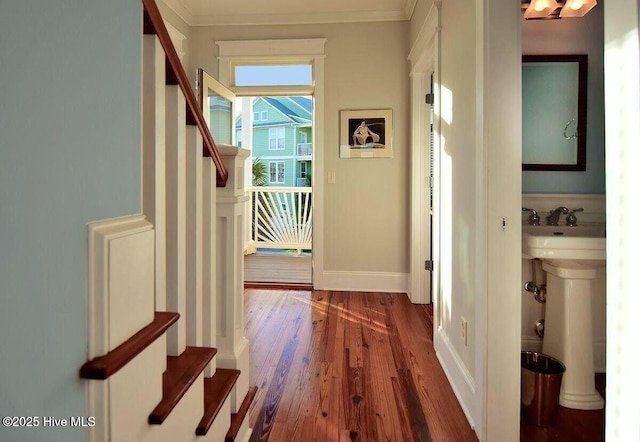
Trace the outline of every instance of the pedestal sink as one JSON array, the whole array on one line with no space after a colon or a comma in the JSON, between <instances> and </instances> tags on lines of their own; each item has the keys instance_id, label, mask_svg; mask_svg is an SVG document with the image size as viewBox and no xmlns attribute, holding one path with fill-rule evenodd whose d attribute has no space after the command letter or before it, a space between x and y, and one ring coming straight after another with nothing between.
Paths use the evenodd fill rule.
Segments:
<instances>
[{"instance_id":1,"label":"pedestal sink","mask_svg":"<svg viewBox=\"0 0 640 442\"><path fill-rule=\"evenodd\" d=\"M596 390L594 382L593 338L591 308L591 288L592 280L605 277L606 242L604 224L586 223L578 226L523 226L523 255L543 260L543 268L547 273L547 297L545 319L545 331L543 341L543 352L563 362L566 367L560 394L560 405L569 408L591 410L604 408L604 400Z\"/></svg>"},{"instance_id":2,"label":"pedestal sink","mask_svg":"<svg viewBox=\"0 0 640 442\"><path fill-rule=\"evenodd\" d=\"M605 225L601 223L584 223L577 226L538 226L524 225L522 233L523 247L523 253L533 258L548 259L593 260L605 260L606 247Z\"/></svg>"}]
</instances>

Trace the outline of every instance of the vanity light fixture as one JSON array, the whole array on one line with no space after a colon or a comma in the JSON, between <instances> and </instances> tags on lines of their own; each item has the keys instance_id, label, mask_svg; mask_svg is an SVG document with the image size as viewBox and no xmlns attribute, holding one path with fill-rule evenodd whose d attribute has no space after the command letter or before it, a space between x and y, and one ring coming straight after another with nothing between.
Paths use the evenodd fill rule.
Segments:
<instances>
[{"instance_id":1,"label":"vanity light fixture","mask_svg":"<svg viewBox=\"0 0 640 442\"><path fill-rule=\"evenodd\" d=\"M567 0L560 13L560 17L581 17L587 14L591 9L597 5L596 0Z\"/></svg>"},{"instance_id":2,"label":"vanity light fixture","mask_svg":"<svg viewBox=\"0 0 640 442\"><path fill-rule=\"evenodd\" d=\"M562 0L558 1L552 0L521 0L521 7L524 11L524 19L554 19L567 18L582 17L588 13L591 9L597 5L597 0Z\"/></svg>"},{"instance_id":3,"label":"vanity light fixture","mask_svg":"<svg viewBox=\"0 0 640 442\"><path fill-rule=\"evenodd\" d=\"M524 13L524 19L546 18L557 9L560 7L555 0L531 0L530 4L529 4Z\"/></svg>"}]
</instances>

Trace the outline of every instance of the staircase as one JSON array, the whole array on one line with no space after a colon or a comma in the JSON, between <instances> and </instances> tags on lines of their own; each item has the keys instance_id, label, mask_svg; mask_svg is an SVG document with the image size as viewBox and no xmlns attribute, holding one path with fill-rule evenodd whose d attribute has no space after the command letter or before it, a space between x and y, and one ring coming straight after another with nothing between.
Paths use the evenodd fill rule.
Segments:
<instances>
[{"instance_id":1,"label":"staircase","mask_svg":"<svg viewBox=\"0 0 640 442\"><path fill-rule=\"evenodd\" d=\"M242 183L243 165L249 152L232 146L216 146L206 125L202 112L170 39L154 0L142 0L144 15L143 58L143 214L91 223L88 236L89 350L88 361L80 368L80 377L86 380L88 392L88 414L97 418L89 433L90 441L134 441L151 440L246 441L251 436L247 412L258 388L249 386L249 346L243 331L243 240L245 191L235 183Z\"/></svg>"}]
</instances>

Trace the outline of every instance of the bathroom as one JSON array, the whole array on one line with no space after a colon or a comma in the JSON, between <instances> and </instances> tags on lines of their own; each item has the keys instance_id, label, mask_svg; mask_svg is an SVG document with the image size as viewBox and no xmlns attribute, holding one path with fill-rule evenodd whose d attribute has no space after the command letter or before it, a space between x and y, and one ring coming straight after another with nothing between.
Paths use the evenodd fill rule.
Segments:
<instances>
[{"instance_id":1,"label":"bathroom","mask_svg":"<svg viewBox=\"0 0 640 442\"><path fill-rule=\"evenodd\" d=\"M550 210L564 206L571 210L581 208L585 211L576 212L577 223L605 222L604 105L603 54L604 48L603 7L601 3L583 17L554 20L522 20L522 55L583 54L588 55L587 80L586 152L586 171L562 171L522 170L522 186L523 190L522 207L535 209L540 217L540 225L544 225ZM547 283L547 277L540 262L522 257L522 350L541 352L543 340L537 333L542 331L546 304L536 301L534 293L524 289L526 281L532 281L538 286ZM591 280L591 310L593 333L594 371L599 374L605 372L605 320L606 292L604 276ZM559 432L558 428L522 428L521 440ZM597 421L599 416L593 411L571 410L571 419L581 421ZM603 428L588 436L594 440L604 440ZM558 225L565 226L567 214L560 214ZM530 213L523 213L523 225L527 225ZM566 425L567 418L560 418L557 425ZM523 115L527 103L523 97ZM600 375L596 378L602 383L604 376Z\"/></svg>"}]
</instances>

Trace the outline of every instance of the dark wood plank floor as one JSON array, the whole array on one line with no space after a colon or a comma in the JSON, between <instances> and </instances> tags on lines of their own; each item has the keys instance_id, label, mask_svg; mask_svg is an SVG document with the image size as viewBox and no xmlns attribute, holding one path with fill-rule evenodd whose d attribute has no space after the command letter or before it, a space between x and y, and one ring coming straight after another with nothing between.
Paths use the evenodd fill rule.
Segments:
<instances>
[{"instance_id":1,"label":"dark wood plank floor","mask_svg":"<svg viewBox=\"0 0 640 442\"><path fill-rule=\"evenodd\" d=\"M536 426L528 423L523 419L520 425L520 438L521 442L603 442L605 439L605 409L599 410L576 410L563 407L559 407L557 423L552 427L545 428ZM596 382L596 388L604 397L605 391L605 376L602 374L596 374L595 378Z\"/></svg>"},{"instance_id":2,"label":"dark wood plank floor","mask_svg":"<svg viewBox=\"0 0 640 442\"><path fill-rule=\"evenodd\" d=\"M453 393L433 350L431 314L428 308L412 305L406 295L373 293L245 289L246 336L251 340L251 383L258 386L259 390L250 410L250 422L253 429L252 441L478 441Z\"/></svg>"}]
</instances>

